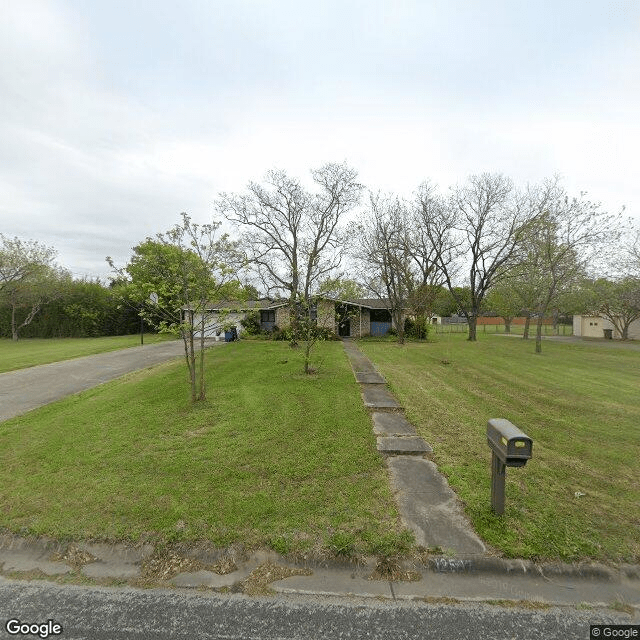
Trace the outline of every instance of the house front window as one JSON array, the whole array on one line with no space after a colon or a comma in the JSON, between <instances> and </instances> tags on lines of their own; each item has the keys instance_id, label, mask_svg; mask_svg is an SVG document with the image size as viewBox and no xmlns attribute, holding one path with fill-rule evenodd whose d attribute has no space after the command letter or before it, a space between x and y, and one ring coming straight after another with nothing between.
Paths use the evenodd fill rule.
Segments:
<instances>
[{"instance_id":1,"label":"house front window","mask_svg":"<svg viewBox=\"0 0 640 640\"><path fill-rule=\"evenodd\" d=\"M261 329L270 331L274 329L275 323L275 310L262 310L260 323L261 325Z\"/></svg>"}]
</instances>

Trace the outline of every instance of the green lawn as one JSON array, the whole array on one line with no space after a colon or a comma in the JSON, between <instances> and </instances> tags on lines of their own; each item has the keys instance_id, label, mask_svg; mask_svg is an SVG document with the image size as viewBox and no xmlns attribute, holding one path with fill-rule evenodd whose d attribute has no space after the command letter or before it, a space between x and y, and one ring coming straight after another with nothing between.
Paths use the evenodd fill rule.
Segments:
<instances>
[{"instance_id":1,"label":"green lawn","mask_svg":"<svg viewBox=\"0 0 640 640\"><path fill-rule=\"evenodd\" d=\"M280 342L239 342L207 351L209 399L203 406L189 406L185 365L181 361L136 373L0 424L0 525L12 531L75 538L177 540L206 539L223 546L237 540L252 545L268 545L281 552L310 549L348 554L406 547L409 536L402 535L382 460L377 452L372 427L340 343L323 343L320 373L312 377L301 375L301 355Z\"/></svg>"},{"instance_id":2,"label":"green lawn","mask_svg":"<svg viewBox=\"0 0 640 640\"><path fill-rule=\"evenodd\" d=\"M141 345L139 333L138 335L115 336L95 338L21 339L15 342L10 339L0 339L0 373L13 370L109 351ZM151 344L173 338L165 334L144 334L144 344Z\"/></svg>"},{"instance_id":3,"label":"green lawn","mask_svg":"<svg viewBox=\"0 0 640 640\"><path fill-rule=\"evenodd\" d=\"M482 538L508 556L573 560L591 558L600 560L640 562L640 352L585 343L571 344L545 340L542 355L534 355L532 341L480 333L478 343L468 343L463 335L437 335L434 343L410 343L403 347L388 342L360 341L360 346L386 377L421 435L434 446L434 459L464 503L466 511ZM490 452L486 440L486 422L493 417L507 418L533 438L533 458L524 468L507 470L507 499L505 517L497 518L490 510Z\"/></svg>"}]
</instances>

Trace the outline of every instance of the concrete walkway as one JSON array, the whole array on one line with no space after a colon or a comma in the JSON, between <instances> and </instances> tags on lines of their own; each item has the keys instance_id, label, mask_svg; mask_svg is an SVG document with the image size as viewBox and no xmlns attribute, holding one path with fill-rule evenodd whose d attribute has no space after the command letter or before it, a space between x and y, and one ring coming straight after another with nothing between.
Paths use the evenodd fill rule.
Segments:
<instances>
[{"instance_id":1,"label":"concrete walkway","mask_svg":"<svg viewBox=\"0 0 640 640\"><path fill-rule=\"evenodd\" d=\"M414 532L417 544L429 548L436 548L459 557L483 555L486 549L467 521L457 497L433 462L426 457L434 450L417 435L415 428L407 420L400 405L388 389L385 380L370 361L359 349L353 340L344 340L343 344L356 378L360 385L364 403L371 413L378 451L385 457L398 507L404 524Z\"/></svg>"},{"instance_id":2,"label":"concrete walkway","mask_svg":"<svg viewBox=\"0 0 640 640\"><path fill-rule=\"evenodd\" d=\"M146 368L184 355L184 347L182 339L154 344L134 347L27 368L0 374L0 422L55 401L114 379L130 372ZM210 344L221 345L225 343L214 341Z\"/></svg>"}]
</instances>

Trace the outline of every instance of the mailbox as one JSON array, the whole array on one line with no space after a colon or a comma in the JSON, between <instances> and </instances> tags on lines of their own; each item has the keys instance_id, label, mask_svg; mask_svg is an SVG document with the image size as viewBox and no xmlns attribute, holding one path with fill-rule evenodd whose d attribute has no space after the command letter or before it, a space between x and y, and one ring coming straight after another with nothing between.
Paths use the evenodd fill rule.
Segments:
<instances>
[{"instance_id":1,"label":"mailbox","mask_svg":"<svg viewBox=\"0 0 640 640\"><path fill-rule=\"evenodd\" d=\"M497 515L502 515L504 511L506 467L523 467L532 456L532 439L506 419L490 419L487 426L487 442L492 451L491 501L493 510Z\"/></svg>"},{"instance_id":2,"label":"mailbox","mask_svg":"<svg viewBox=\"0 0 640 640\"><path fill-rule=\"evenodd\" d=\"M496 455L506 466L515 467L523 467L532 456L532 439L506 419L492 419L488 421L487 430L487 439L489 446Z\"/></svg>"}]
</instances>

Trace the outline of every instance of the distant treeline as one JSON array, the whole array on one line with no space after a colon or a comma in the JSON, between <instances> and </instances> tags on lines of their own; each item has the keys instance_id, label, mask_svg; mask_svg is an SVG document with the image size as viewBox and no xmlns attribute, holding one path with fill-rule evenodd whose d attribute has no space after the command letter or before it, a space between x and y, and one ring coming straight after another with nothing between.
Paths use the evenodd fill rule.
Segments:
<instances>
[{"instance_id":1,"label":"distant treeline","mask_svg":"<svg viewBox=\"0 0 640 640\"><path fill-rule=\"evenodd\" d=\"M97 281L75 280L68 283L58 298L45 304L30 324L20 329L20 338L35 338L93 337L131 334L140 331L140 319L136 305L125 296L120 287L111 288ZM0 337L7 338L11 337L11 306L0 306ZM30 309L17 309L19 323L26 316Z\"/></svg>"}]
</instances>

